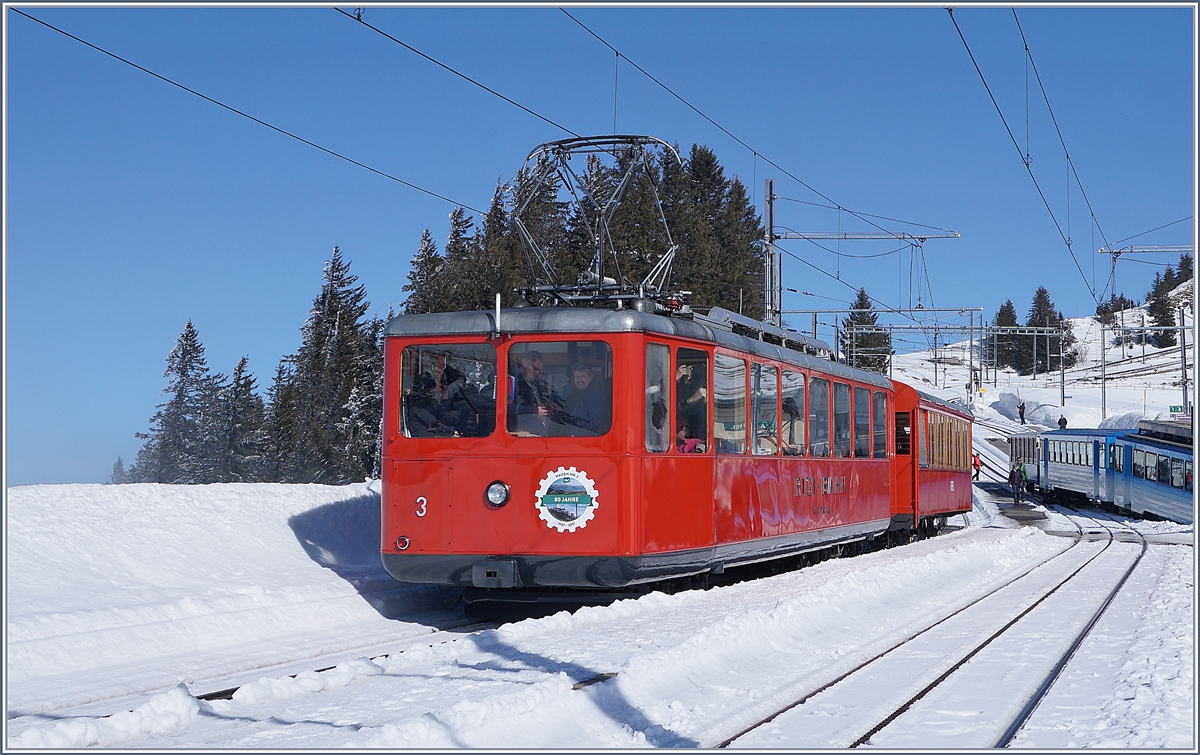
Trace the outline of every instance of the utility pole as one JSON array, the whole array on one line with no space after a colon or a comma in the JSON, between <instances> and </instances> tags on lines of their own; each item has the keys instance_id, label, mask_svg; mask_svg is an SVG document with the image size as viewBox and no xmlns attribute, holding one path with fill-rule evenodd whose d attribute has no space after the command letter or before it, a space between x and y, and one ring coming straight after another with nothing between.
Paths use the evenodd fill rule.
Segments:
<instances>
[{"instance_id":1,"label":"utility pole","mask_svg":"<svg viewBox=\"0 0 1200 755\"><path fill-rule=\"evenodd\" d=\"M1102 320L1100 324L1101 332L1101 398L1102 420L1106 419L1106 354L1107 346L1104 322Z\"/></svg>"},{"instance_id":2,"label":"utility pole","mask_svg":"<svg viewBox=\"0 0 1200 755\"><path fill-rule=\"evenodd\" d=\"M1060 406L1065 406L1065 367L1063 339L1063 333L1064 331L1063 324L1060 320L1059 348L1060 368Z\"/></svg>"},{"instance_id":3,"label":"utility pole","mask_svg":"<svg viewBox=\"0 0 1200 755\"><path fill-rule=\"evenodd\" d=\"M1190 402L1190 397L1187 385L1188 382L1187 375L1186 327L1184 325L1184 318L1185 310L1182 306L1179 310L1179 337L1181 356L1182 388L1184 413L1191 415Z\"/></svg>"},{"instance_id":4,"label":"utility pole","mask_svg":"<svg viewBox=\"0 0 1200 755\"><path fill-rule=\"evenodd\" d=\"M775 245L776 236L774 230L774 204L773 179L765 179L764 194L765 257L764 262L764 307L763 321L779 327L781 323L781 296L779 268Z\"/></svg>"}]
</instances>

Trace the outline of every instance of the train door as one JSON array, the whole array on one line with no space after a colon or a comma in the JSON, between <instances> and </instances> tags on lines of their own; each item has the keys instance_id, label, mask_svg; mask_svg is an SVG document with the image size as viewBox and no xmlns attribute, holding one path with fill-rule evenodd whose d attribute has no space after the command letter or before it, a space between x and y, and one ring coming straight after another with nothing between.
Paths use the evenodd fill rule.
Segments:
<instances>
[{"instance_id":1,"label":"train door","mask_svg":"<svg viewBox=\"0 0 1200 755\"><path fill-rule=\"evenodd\" d=\"M704 350L685 348L671 349L667 344L651 341L646 344L645 356L644 455L642 482L643 532L646 553L709 547L714 543L713 501L713 458L709 433L709 354Z\"/></svg>"},{"instance_id":2,"label":"train door","mask_svg":"<svg viewBox=\"0 0 1200 755\"><path fill-rule=\"evenodd\" d=\"M1108 445L1109 489L1108 492L1111 500L1116 507L1127 509L1129 505L1127 476L1125 472L1128 462L1126 458L1126 445L1113 442Z\"/></svg>"},{"instance_id":3,"label":"train door","mask_svg":"<svg viewBox=\"0 0 1200 755\"><path fill-rule=\"evenodd\" d=\"M771 536L783 534L788 531L789 515L784 502L791 500L790 485L784 486L780 458L779 367L753 361L750 376L750 413L751 429L749 435L750 452L753 458L754 482L753 498L758 517L757 529L761 536Z\"/></svg>"},{"instance_id":4,"label":"train door","mask_svg":"<svg viewBox=\"0 0 1200 755\"><path fill-rule=\"evenodd\" d=\"M716 352L713 361L713 383L712 445L715 456L714 501L716 539L718 543L729 543L761 536L761 521L758 512L753 458L748 455L747 418L747 390L748 368L746 360L738 356Z\"/></svg>"}]
</instances>

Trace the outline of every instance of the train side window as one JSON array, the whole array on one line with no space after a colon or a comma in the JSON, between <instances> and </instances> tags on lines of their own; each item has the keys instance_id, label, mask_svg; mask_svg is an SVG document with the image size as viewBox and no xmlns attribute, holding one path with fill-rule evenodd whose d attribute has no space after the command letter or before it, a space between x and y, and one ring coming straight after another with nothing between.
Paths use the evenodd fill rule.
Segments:
<instances>
[{"instance_id":1,"label":"train side window","mask_svg":"<svg viewBox=\"0 0 1200 755\"><path fill-rule=\"evenodd\" d=\"M778 425L777 408L778 386L778 370L774 366L752 363L752 400L751 415L754 421L754 437L752 453L756 455L776 455L778 451Z\"/></svg>"},{"instance_id":2,"label":"train side window","mask_svg":"<svg viewBox=\"0 0 1200 755\"><path fill-rule=\"evenodd\" d=\"M1110 451L1109 467L1117 472L1124 472L1123 461L1123 446L1113 444L1109 447Z\"/></svg>"},{"instance_id":3,"label":"train side window","mask_svg":"<svg viewBox=\"0 0 1200 755\"><path fill-rule=\"evenodd\" d=\"M829 437L830 427L830 408L829 381L825 379L812 377L809 384L809 416L810 454L815 457L826 457L830 455Z\"/></svg>"},{"instance_id":4,"label":"train side window","mask_svg":"<svg viewBox=\"0 0 1200 755\"><path fill-rule=\"evenodd\" d=\"M1193 461L1185 461L1184 482L1184 488L1188 493L1193 491Z\"/></svg>"},{"instance_id":5,"label":"train side window","mask_svg":"<svg viewBox=\"0 0 1200 755\"><path fill-rule=\"evenodd\" d=\"M1137 449L1135 447L1132 454L1133 476L1137 478L1144 478L1145 458L1145 454L1143 450Z\"/></svg>"},{"instance_id":6,"label":"train side window","mask_svg":"<svg viewBox=\"0 0 1200 755\"><path fill-rule=\"evenodd\" d=\"M645 450L652 453L666 452L670 447L672 429L670 422L671 407L670 350L665 344L649 343L646 347L645 386Z\"/></svg>"},{"instance_id":7,"label":"train side window","mask_svg":"<svg viewBox=\"0 0 1200 755\"><path fill-rule=\"evenodd\" d=\"M924 468L929 466L929 413L925 410L919 410L916 425L918 433L917 442L919 461L919 466Z\"/></svg>"},{"instance_id":8,"label":"train side window","mask_svg":"<svg viewBox=\"0 0 1200 755\"><path fill-rule=\"evenodd\" d=\"M612 379L613 372L611 349L607 343L599 341L515 342L509 348L507 428L510 434L520 437L577 437L606 435L612 427Z\"/></svg>"},{"instance_id":9,"label":"train side window","mask_svg":"<svg viewBox=\"0 0 1200 755\"><path fill-rule=\"evenodd\" d=\"M895 412L895 421L896 455L911 455L911 412Z\"/></svg>"},{"instance_id":10,"label":"train side window","mask_svg":"<svg viewBox=\"0 0 1200 755\"><path fill-rule=\"evenodd\" d=\"M1157 481L1158 477L1158 458L1155 453L1145 452L1145 479L1149 481Z\"/></svg>"},{"instance_id":11,"label":"train side window","mask_svg":"<svg viewBox=\"0 0 1200 755\"><path fill-rule=\"evenodd\" d=\"M1184 474L1183 459L1171 458L1170 482L1172 487L1182 489L1184 486Z\"/></svg>"},{"instance_id":12,"label":"train side window","mask_svg":"<svg viewBox=\"0 0 1200 755\"><path fill-rule=\"evenodd\" d=\"M806 432L805 376L801 373L784 370L782 374L782 444L784 456L803 456L806 452Z\"/></svg>"},{"instance_id":13,"label":"train side window","mask_svg":"<svg viewBox=\"0 0 1200 755\"><path fill-rule=\"evenodd\" d=\"M1106 470L1108 462L1108 456L1105 452L1106 447L1102 441L1096 446L1098 453L1097 452L1099 467Z\"/></svg>"},{"instance_id":14,"label":"train side window","mask_svg":"<svg viewBox=\"0 0 1200 755\"><path fill-rule=\"evenodd\" d=\"M1084 464L1088 467L1094 467L1094 458L1093 453L1094 447L1092 442L1089 441L1084 444L1085 455Z\"/></svg>"},{"instance_id":15,"label":"train side window","mask_svg":"<svg viewBox=\"0 0 1200 755\"><path fill-rule=\"evenodd\" d=\"M405 347L401 359L401 429L407 438L487 437L494 432L496 420L496 350L490 344L423 344Z\"/></svg>"},{"instance_id":16,"label":"train side window","mask_svg":"<svg viewBox=\"0 0 1200 755\"><path fill-rule=\"evenodd\" d=\"M860 458L866 458L871 456L872 447L870 413L871 398L869 389L860 387L853 387L854 434L854 456Z\"/></svg>"},{"instance_id":17,"label":"train side window","mask_svg":"<svg viewBox=\"0 0 1200 755\"><path fill-rule=\"evenodd\" d=\"M837 458L845 458L850 456L851 446L850 385L838 382L834 382L834 421L833 456Z\"/></svg>"},{"instance_id":18,"label":"train side window","mask_svg":"<svg viewBox=\"0 0 1200 755\"><path fill-rule=\"evenodd\" d=\"M676 446L681 452L692 453L704 452L708 445L708 352L695 349L681 348L677 352L676 375Z\"/></svg>"},{"instance_id":19,"label":"train side window","mask_svg":"<svg viewBox=\"0 0 1200 755\"><path fill-rule=\"evenodd\" d=\"M873 454L875 458L886 458L887 398L884 392L873 392Z\"/></svg>"},{"instance_id":20,"label":"train side window","mask_svg":"<svg viewBox=\"0 0 1200 755\"><path fill-rule=\"evenodd\" d=\"M720 354L716 354L714 362L714 414L713 433L714 447L717 453L728 454L742 454L746 452L746 364L744 360Z\"/></svg>"},{"instance_id":21,"label":"train side window","mask_svg":"<svg viewBox=\"0 0 1200 755\"><path fill-rule=\"evenodd\" d=\"M1158 466L1157 481L1162 484L1167 485L1171 484L1170 480L1171 472L1171 462L1170 458L1164 454L1158 456Z\"/></svg>"},{"instance_id":22,"label":"train side window","mask_svg":"<svg viewBox=\"0 0 1200 755\"><path fill-rule=\"evenodd\" d=\"M935 413L930 415L934 428L932 435L934 443L932 456L933 460L933 466L940 469L945 467L945 449L944 418L940 415Z\"/></svg>"}]
</instances>

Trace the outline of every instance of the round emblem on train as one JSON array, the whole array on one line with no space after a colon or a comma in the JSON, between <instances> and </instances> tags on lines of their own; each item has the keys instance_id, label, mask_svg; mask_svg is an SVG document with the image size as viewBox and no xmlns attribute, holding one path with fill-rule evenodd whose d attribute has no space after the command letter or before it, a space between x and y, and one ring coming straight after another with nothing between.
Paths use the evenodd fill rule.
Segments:
<instances>
[{"instance_id":1,"label":"round emblem on train","mask_svg":"<svg viewBox=\"0 0 1200 755\"><path fill-rule=\"evenodd\" d=\"M598 502L598 494L595 484L585 473L573 467L568 468L560 467L543 478L536 495L535 504L541 519L546 522L548 527L562 531L574 531L585 526L594 517Z\"/></svg>"}]
</instances>

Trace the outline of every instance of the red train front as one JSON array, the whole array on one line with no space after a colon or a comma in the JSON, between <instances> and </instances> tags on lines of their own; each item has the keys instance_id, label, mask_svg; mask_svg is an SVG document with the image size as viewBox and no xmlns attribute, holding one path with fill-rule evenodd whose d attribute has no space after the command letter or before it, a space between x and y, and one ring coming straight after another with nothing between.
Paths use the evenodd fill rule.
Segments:
<instances>
[{"instance_id":1,"label":"red train front","mask_svg":"<svg viewBox=\"0 0 1200 755\"><path fill-rule=\"evenodd\" d=\"M818 357L823 345L789 331L775 343L734 334L742 318L719 309L690 319L625 310L533 306L499 312L482 311L395 317L387 329L381 558L390 574L400 581L484 588L614 588L707 572L866 539L914 526L897 516L921 484L895 464L896 391L889 380Z\"/></svg>"}]
</instances>

